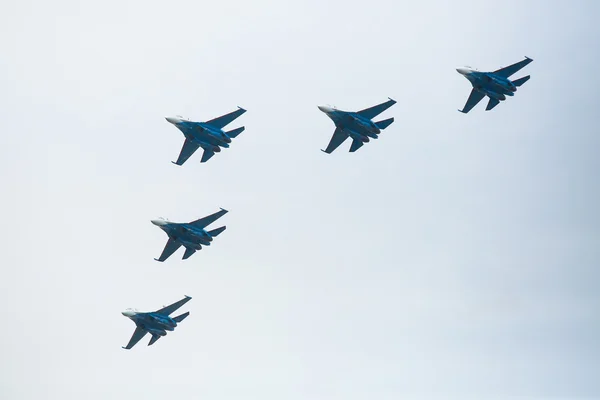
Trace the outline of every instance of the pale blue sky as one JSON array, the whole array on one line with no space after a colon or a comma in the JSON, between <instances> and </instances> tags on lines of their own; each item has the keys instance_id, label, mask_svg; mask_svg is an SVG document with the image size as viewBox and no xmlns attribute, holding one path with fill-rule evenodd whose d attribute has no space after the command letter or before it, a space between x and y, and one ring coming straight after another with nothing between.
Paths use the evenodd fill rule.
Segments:
<instances>
[{"instance_id":1,"label":"pale blue sky","mask_svg":"<svg viewBox=\"0 0 600 400\"><path fill-rule=\"evenodd\" d=\"M262 1L176 2L108 1L91 3L57 0L6 3L0 16L0 108L0 166L4 215L0 347L0 399L163 399L167 396L218 400L421 399L600 398L600 342L600 244L599 121L600 3L595 1L413 2L385 1ZM247 126L231 147L201 166L195 156L182 167L173 166L184 138L163 116L177 114L203 121L233 110L239 105L249 110L231 127ZM321 153L334 131L332 122L316 108L320 103L359 110L386 100L389 95L399 102L382 116L397 119L377 140L351 155L344 146L330 156ZM153 261L161 252L167 237L149 221L160 216L183 222L215 212L221 206L231 211L221 220L229 227L211 246L183 263L179 252L162 265ZM490 71L522 59L525 55L536 60L516 76L533 75L516 95L488 113L483 103L466 115L460 114L471 86L454 68L467 65ZM129 306L151 311L186 295L194 297L185 307L192 314L177 330L149 348L142 341L130 352L122 350L135 326L119 313Z\"/></svg>"}]
</instances>

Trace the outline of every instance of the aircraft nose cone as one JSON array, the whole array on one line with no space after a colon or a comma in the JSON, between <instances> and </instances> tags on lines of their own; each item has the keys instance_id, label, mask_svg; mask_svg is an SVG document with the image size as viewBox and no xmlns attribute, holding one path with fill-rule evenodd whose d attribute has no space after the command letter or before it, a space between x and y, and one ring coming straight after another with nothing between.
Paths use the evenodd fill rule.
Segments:
<instances>
[{"instance_id":1,"label":"aircraft nose cone","mask_svg":"<svg viewBox=\"0 0 600 400\"><path fill-rule=\"evenodd\" d=\"M326 106L318 106L319 110L325 113L330 113L334 110L330 107Z\"/></svg>"},{"instance_id":2,"label":"aircraft nose cone","mask_svg":"<svg viewBox=\"0 0 600 400\"><path fill-rule=\"evenodd\" d=\"M178 118L174 117L165 117L165 119L169 122L173 124L177 124L180 120Z\"/></svg>"},{"instance_id":3,"label":"aircraft nose cone","mask_svg":"<svg viewBox=\"0 0 600 400\"><path fill-rule=\"evenodd\" d=\"M470 71L466 68L457 68L456 71L461 74L464 75L468 74L469 72Z\"/></svg>"},{"instance_id":4,"label":"aircraft nose cone","mask_svg":"<svg viewBox=\"0 0 600 400\"><path fill-rule=\"evenodd\" d=\"M162 226L166 224L167 223L163 220L157 219L159 220L151 220L152 223L157 226Z\"/></svg>"}]
</instances>

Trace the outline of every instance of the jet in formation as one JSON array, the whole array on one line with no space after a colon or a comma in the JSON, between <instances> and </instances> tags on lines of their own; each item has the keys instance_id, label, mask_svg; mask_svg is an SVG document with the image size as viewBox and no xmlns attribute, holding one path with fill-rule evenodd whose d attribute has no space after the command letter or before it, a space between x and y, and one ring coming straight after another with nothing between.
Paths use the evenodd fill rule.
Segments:
<instances>
[{"instance_id":1,"label":"jet in formation","mask_svg":"<svg viewBox=\"0 0 600 400\"><path fill-rule=\"evenodd\" d=\"M129 318L136 324L136 328L127 346L123 347L125 349L130 349L134 346L149 332L152 336L148 346L152 345L161 337L166 335L168 331L173 331L175 327L190 314L187 312L175 317L169 316L192 298L186 295L182 300L176 302L170 305L153 312L140 312L134 309L128 309L122 312L123 315Z\"/></svg>"},{"instance_id":2,"label":"jet in formation","mask_svg":"<svg viewBox=\"0 0 600 400\"><path fill-rule=\"evenodd\" d=\"M226 229L226 225L209 231L204 229L229 211L221 208L221 210L215 213L200 219L187 223L176 223L161 219L150 221L155 225L159 226L169 237L166 245L160 257L156 261L163 262L182 246L186 249L182 260L187 259L198 250L202 250L202 245L209 246L213 239Z\"/></svg>"},{"instance_id":3,"label":"jet in formation","mask_svg":"<svg viewBox=\"0 0 600 400\"><path fill-rule=\"evenodd\" d=\"M221 152L221 147L228 148L233 138L237 137L245 128L244 126L228 131L223 131L224 127L247 111L239 107L238 110L205 122L197 122L191 121L180 116L172 117L166 117L167 121L175 125L185 136L185 140L177 161L172 163L179 165L183 165L192 154L201 146L204 150L201 160L202 163L207 161L217 152Z\"/></svg>"},{"instance_id":4,"label":"jet in formation","mask_svg":"<svg viewBox=\"0 0 600 400\"><path fill-rule=\"evenodd\" d=\"M534 60L525 56L525 59L519 62L492 72L480 72L469 67L459 68L456 70L470 81L473 87L470 95L463 109L458 111L466 114L486 96L490 97L486 110L491 110L508 96L514 96L514 94L520 86L530 79L529 75L513 81L507 79Z\"/></svg>"},{"instance_id":5,"label":"jet in formation","mask_svg":"<svg viewBox=\"0 0 600 400\"><path fill-rule=\"evenodd\" d=\"M338 147L350 136L353 140L349 151L354 152L363 146L364 143L369 142L369 138L376 139L383 129L387 128L390 124L394 122L394 118L374 122L371 120L396 103L395 100L389 99L387 102L356 112L343 111L329 106L318 106L319 109L326 114L334 123L336 128L332 137L327 147L324 152L330 154Z\"/></svg>"}]
</instances>

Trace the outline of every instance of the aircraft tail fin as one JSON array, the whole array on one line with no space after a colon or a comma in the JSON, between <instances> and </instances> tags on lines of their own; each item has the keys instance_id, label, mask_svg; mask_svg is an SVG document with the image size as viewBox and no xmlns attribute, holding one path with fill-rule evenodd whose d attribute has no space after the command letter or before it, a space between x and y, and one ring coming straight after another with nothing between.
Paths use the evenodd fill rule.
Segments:
<instances>
[{"instance_id":1,"label":"aircraft tail fin","mask_svg":"<svg viewBox=\"0 0 600 400\"><path fill-rule=\"evenodd\" d=\"M357 150L361 147L362 147L363 143L361 140L355 139L354 139L351 145L350 152L354 152Z\"/></svg>"},{"instance_id":2,"label":"aircraft tail fin","mask_svg":"<svg viewBox=\"0 0 600 400\"><path fill-rule=\"evenodd\" d=\"M530 79L530 75L529 75L522 78L518 79L514 81L513 82L514 85L518 87L522 85Z\"/></svg>"},{"instance_id":3,"label":"aircraft tail fin","mask_svg":"<svg viewBox=\"0 0 600 400\"><path fill-rule=\"evenodd\" d=\"M185 319L191 313L187 312L185 313L180 315L173 318L173 320L179 323Z\"/></svg>"},{"instance_id":4,"label":"aircraft tail fin","mask_svg":"<svg viewBox=\"0 0 600 400\"><path fill-rule=\"evenodd\" d=\"M238 128L237 128L227 132L225 132L230 138L234 138L238 136L239 134L245 130L245 127L243 126Z\"/></svg>"},{"instance_id":5,"label":"aircraft tail fin","mask_svg":"<svg viewBox=\"0 0 600 400\"><path fill-rule=\"evenodd\" d=\"M195 253L196 251L195 249L191 248L186 248L186 250L182 259L185 260Z\"/></svg>"},{"instance_id":6,"label":"aircraft tail fin","mask_svg":"<svg viewBox=\"0 0 600 400\"><path fill-rule=\"evenodd\" d=\"M383 130L384 129L385 129L394 122L394 118L388 118L390 119L383 120L375 123L379 129Z\"/></svg>"},{"instance_id":7,"label":"aircraft tail fin","mask_svg":"<svg viewBox=\"0 0 600 400\"><path fill-rule=\"evenodd\" d=\"M153 344L159 339L160 339L161 336L160 335L156 335L154 333L148 345L149 346Z\"/></svg>"},{"instance_id":8,"label":"aircraft tail fin","mask_svg":"<svg viewBox=\"0 0 600 400\"><path fill-rule=\"evenodd\" d=\"M223 226L221 227L207 232L210 236L215 237L219 235L221 233L226 229L226 226Z\"/></svg>"}]
</instances>

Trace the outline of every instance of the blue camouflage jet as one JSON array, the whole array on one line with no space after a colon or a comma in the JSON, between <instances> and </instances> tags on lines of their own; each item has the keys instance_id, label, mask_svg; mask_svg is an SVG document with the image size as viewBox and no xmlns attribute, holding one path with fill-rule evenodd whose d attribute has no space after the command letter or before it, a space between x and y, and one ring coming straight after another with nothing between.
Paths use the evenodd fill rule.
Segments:
<instances>
[{"instance_id":1,"label":"blue camouflage jet","mask_svg":"<svg viewBox=\"0 0 600 400\"><path fill-rule=\"evenodd\" d=\"M169 237L166 245L162 253L159 258L154 260L162 262L168 258L183 245L186 249L182 260L187 259L198 250L202 250L202 245L209 246L213 239L226 229L226 225L210 231L206 231L205 228L229 211L222 209L215 213L200 219L187 223L176 223L161 219L150 221L155 225L159 226Z\"/></svg>"},{"instance_id":2,"label":"blue camouflage jet","mask_svg":"<svg viewBox=\"0 0 600 400\"><path fill-rule=\"evenodd\" d=\"M332 137L327 147L323 152L330 154L338 147L350 136L353 140L349 151L354 152L364 145L364 143L369 142L369 138L377 139L380 132L394 122L394 118L391 118L377 122L371 120L397 102L390 98L387 102L356 112L343 111L329 106L318 106L319 110L325 113L335 124L336 128Z\"/></svg>"},{"instance_id":3,"label":"blue camouflage jet","mask_svg":"<svg viewBox=\"0 0 600 400\"><path fill-rule=\"evenodd\" d=\"M457 71L470 81L473 87L470 95L463 109L458 111L466 114L486 96L490 97L486 110L491 110L508 96L514 96L514 94L520 86L530 79L529 75L513 81L507 79L534 60L531 59L526 56L524 60L509 66L500 69L493 72L480 72L469 67L457 68Z\"/></svg>"},{"instance_id":4,"label":"blue camouflage jet","mask_svg":"<svg viewBox=\"0 0 600 400\"><path fill-rule=\"evenodd\" d=\"M148 346L153 344L161 337L166 335L168 331L173 331L175 327L189 315L189 311L173 318L169 316L192 298L188 295L183 299L163 308L153 312L140 312L134 309L128 309L122 312L123 315L129 318L136 324L136 328L129 342L126 347L121 347L124 349L130 349L134 346L149 332L152 336Z\"/></svg>"},{"instance_id":5,"label":"blue camouflage jet","mask_svg":"<svg viewBox=\"0 0 600 400\"><path fill-rule=\"evenodd\" d=\"M221 147L228 148L232 138L237 137L245 128L244 126L228 131L223 131L224 127L247 111L239 107L238 110L205 122L194 122L180 116L172 117L166 117L167 121L175 125L184 135L186 139L176 162L172 162L177 165L183 165L192 154L201 146L204 150L201 163L208 161L215 153L221 151Z\"/></svg>"}]
</instances>

